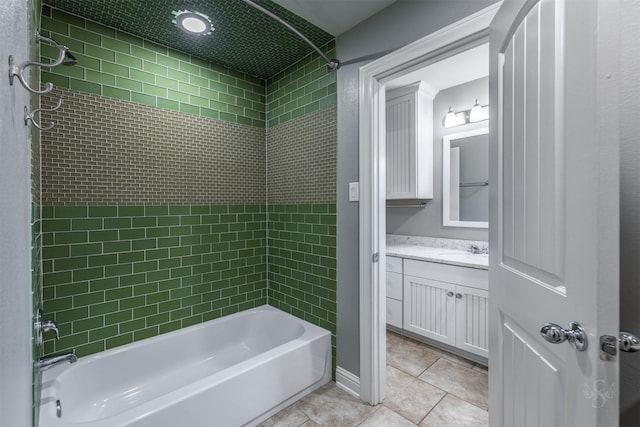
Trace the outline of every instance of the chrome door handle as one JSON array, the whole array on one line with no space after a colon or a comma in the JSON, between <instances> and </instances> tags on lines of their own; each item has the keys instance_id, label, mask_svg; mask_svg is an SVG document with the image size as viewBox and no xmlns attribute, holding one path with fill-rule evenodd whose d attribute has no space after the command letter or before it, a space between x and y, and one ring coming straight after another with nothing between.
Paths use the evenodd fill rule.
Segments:
<instances>
[{"instance_id":1,"label":"chrome door handle","mask_svg":"<svg viewBox=\"0 0 640 427\"><path fill-rule=\"evenodd\" d=\"M556 324L551 323L547 323L543 325L540 331L541 336L547 341L554 344L558 344L567 341L576 351L585 351L588 347L588 341L586 332L582 326L577 322L571 321L569 324L569 328L565 329Z\"/></svg>"}]
</instances>

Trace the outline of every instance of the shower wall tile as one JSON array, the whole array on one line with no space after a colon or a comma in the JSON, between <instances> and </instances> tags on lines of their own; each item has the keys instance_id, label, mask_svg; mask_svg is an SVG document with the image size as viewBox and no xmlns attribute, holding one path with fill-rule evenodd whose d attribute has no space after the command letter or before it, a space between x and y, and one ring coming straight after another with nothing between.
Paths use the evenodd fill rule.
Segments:
<instances>
[{"instance_id":1,"label":"shower wall tile","mask_svg":"<svg viewBox=\"0 0 640 427\"><path fill-rule=\"evenodd\" d=\"M332 331L335 363L336 303L335 243L336 159L336 79L317 54L312 54L268 81L269 129L265 132L265 82L211 64L170 49L53 9L52 14L44 16L42 27L73 50L82 66L60 67L42 73L43 80L53 82L64 99L63 107L52 114L43 114L42 121L55 121L57 127L43 135L42 156L42 250L46 317L57 319L63 339L46 343L47 354L75 347L82 356L267 303ZM322 48L332 58L335 54L334 42ZM44 108L53 107L54 97L44 97ZM52 58L57 52L44 48L43 58Z\"/></svg>"},{"instance_id":2,"label":"shower wall tile","mask_svg":"<svg viewBox=\"0 0 640 427\"><path fill-rule=\"evenodd\" d=\"M336 202L337 152L337 137L336 106L332 106L266 129L267 131L267 153L268 199L270 204L332 203Z\"/></svg>"},{"instance_id":3,"label":"shower wall tile","mask_svg":"<svg viewBox=\"0 0 640 427\"><path fill-rule=\"evenodd\" d=\"M43 207L44 317L57 321L61 338L57 341L50 339L45 342L45 352L49 354L76 348L80 357L267 303L267 215L265 205L191 205L133 206L105 206Z\"/></svg>"},{"instance_id":4,"label":"shower wall tile","mask_svg":"<svg viewBox=\"0 0 640 427\"><path fill-rule=\"evenodd\" d=\"M279 125L337 104L336 89L336 73L328 69L324 60L318 53L314 52L276 75L268 80L266 85L267 97L267 124L269 128ZM335 40L320 48L329 58L335 58Z\"/></svg>"},{"instance_id":5,"label":"shower wall tile","mask_svg":"<svg viewBox=\"0 0 640 427\"><path fill-rule=\"evenodd\" d=\"M54 94L64 97L63 106L52 114L42 113L42 122L54 121L57 125L50 131L42 133L42 204L48 206L87 204L101 206L121 205L194 204L264 204L266 200L265 189L265 129L142 105L68 89L55 89ZM43 97L43 108L52 108L55 97Z\"/></svg>"},{"instance_id":6,"label":"shower wall tile","mask_svg":"<svg viewBox=\"0 0 640 427\"><path fill-rule=\"evenodd\" d=\"M266 122L265 111L265 82L258 78L207 62L200 59L70 14L48 7L43 10L41 31L58 42L67 46L78 60L78 65L71 67L59 67L43 70L41 74L43 82L51 82L57 87L76 90L162 108L263 128ZM41 58L46 62L58 57L58 50L53 46L42 44Z\"/></svg>"},{"instance_id":7,"label":"shower wall tile","mask_svg":"<svg viewBox=\"0 0 640 427\"><path fill-rule=\"evenodd\" d=\"M269 304L331 331L334 362L335 367L336 307L336 204L293 204L268 206L268 254Z\"/></svg>"}]
</instances>

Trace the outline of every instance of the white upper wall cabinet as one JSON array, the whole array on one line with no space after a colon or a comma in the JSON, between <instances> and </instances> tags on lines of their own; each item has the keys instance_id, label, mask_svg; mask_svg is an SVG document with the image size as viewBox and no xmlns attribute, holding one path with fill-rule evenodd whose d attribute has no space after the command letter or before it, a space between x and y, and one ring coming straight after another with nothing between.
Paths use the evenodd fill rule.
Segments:
<instances>
[{"instance_id":1,"label":"white upper wall cabinet","mask_svg":"<svg viewBox=\"0 0 640 427\"><path fill-rule=\"evenodd\" d=\"M386 99L386 200L427 200L433 198L433 100L437 91L422 81L405 87L387 91Z\"/></svg>"}]
</instances>

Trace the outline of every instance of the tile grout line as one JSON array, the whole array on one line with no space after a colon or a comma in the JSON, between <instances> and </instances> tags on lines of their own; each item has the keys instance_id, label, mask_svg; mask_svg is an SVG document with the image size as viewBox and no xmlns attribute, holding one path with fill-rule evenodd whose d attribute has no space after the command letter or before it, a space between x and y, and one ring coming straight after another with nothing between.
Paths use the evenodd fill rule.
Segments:
<instances>
[{"instance_id":1,"label":"tile grout line","mask_svg":"<svg viewBox=\"0 0 640 427\"><path fill-rule=\"evenodd\" d=\"M420 425L429 415L444 399L449 393L443 390L445 393L438 401L417 424L418 425Z\"/></svg>"}]
</instances>

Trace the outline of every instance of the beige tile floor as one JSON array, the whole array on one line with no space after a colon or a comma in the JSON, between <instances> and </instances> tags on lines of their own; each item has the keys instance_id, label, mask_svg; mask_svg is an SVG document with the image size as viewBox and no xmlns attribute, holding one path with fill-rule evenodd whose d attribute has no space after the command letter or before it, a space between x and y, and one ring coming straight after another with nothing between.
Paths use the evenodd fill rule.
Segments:
<instances>
[{"instance_id":1,"label":"beige tile floor","mask_svg":"<svg viewBox=\"0 0 640 427\"><path fill-rule=\"evenodd\" d=\"M354 426L371 427L419 426L423 427L488 426L488 376L486 368L464 359L391 332L387 332L387 396L383 403L374 407L362 402L339 388L332 382L315 391L263 423L262 427L350 427Z\"/></svg>"}]
</instances>

